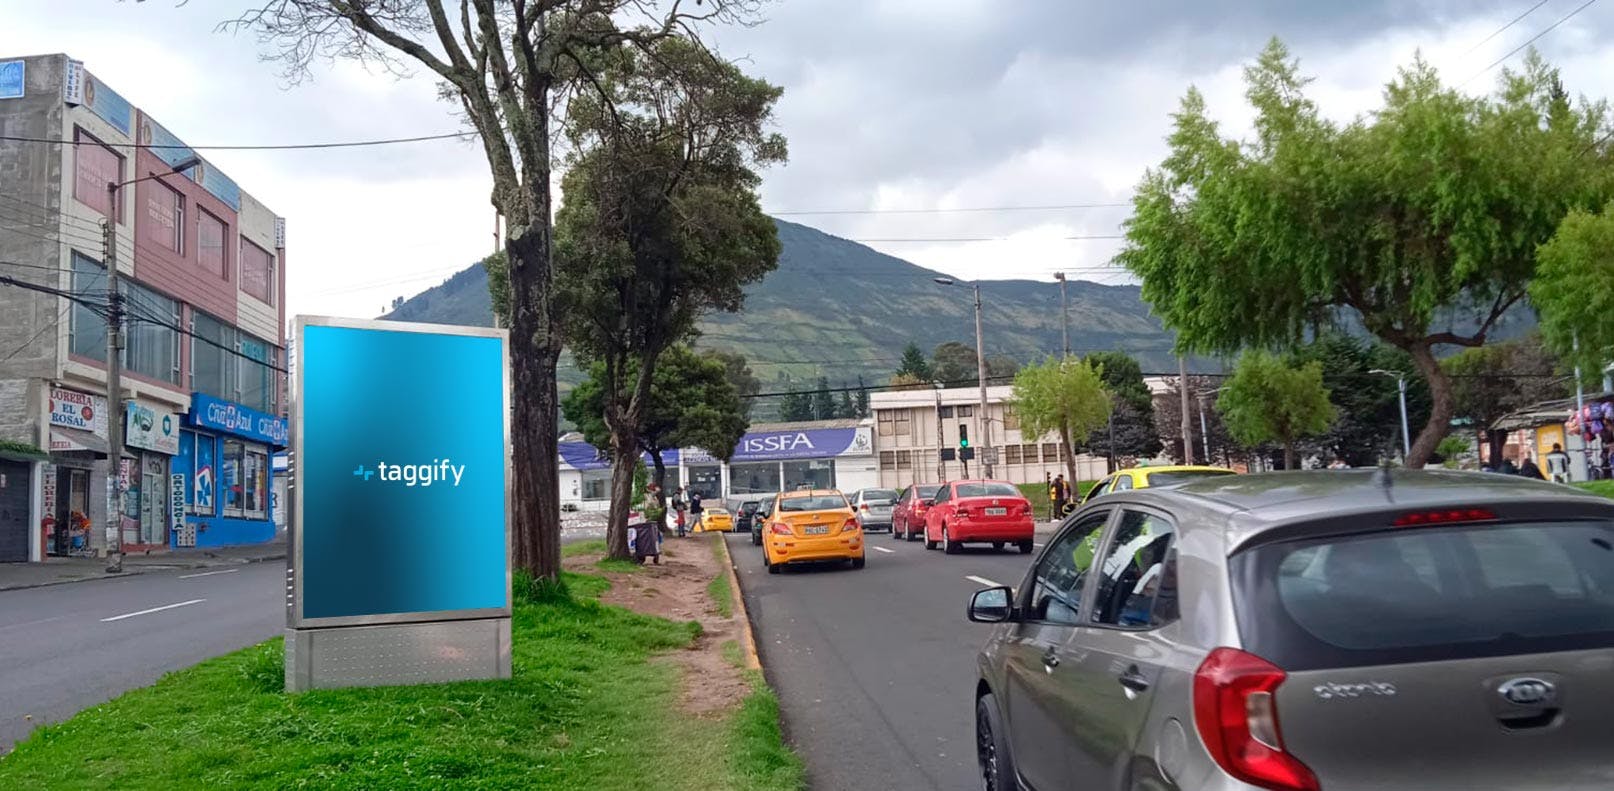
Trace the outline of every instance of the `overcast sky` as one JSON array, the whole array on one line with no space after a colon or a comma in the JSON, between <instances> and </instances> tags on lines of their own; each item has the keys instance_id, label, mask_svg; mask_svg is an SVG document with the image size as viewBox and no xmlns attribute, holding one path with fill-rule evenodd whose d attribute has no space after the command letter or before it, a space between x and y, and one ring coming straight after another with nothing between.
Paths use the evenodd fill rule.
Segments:
<instances>
[{"instance_id":1,"label":"overcast sky","mask_svg":"<svg viewBox=\"0 0 1614 791\"><path fill-rule=\"evenodd\" d=\"M762 204L772 212L916 209L1125 203L1145 168L1161 159L1170 113L1190 83L1205 91L1212 112L1235 132L1248 126L1239 71L1273 34L1285 39L1315 82L1310 93L1329 115L1345 119L1376 106L1382 84L1420 48L1446 79L1476 92L1491 89L1498 71L1481 70L1580 6L1585 0L1550 0L1502 34L1481 42L1537 0L1298 2L1281 0L1100 3L1087 0L773 0L760 27L715 32L723 53L746 59L748 70L786 88L776 118L791 147L790 164L766 172ZM213 32L242 0L115 2L111 0L0 0L0 56L66 52L189 144L263 144L398 137L456 131L458 124L428 78L399 79L349 63L316 66L314 82L287 87L253 38ZM449 141L330 151L208 152L209 160L288 221L289 305L292 312L373 317L394 297L412 295L485 255L494 243L485 160L471 144ZM1005 238L986 242L871 241L882 251L962 277L1048 279L1058 270L1107 283L1125 279L1105 268L1119 242L1062 237L1115 235L1126 207L915 214L790 214L786 217L851 239ZM1614 2L1595 3L1536 42L1575 93L1614 94L1614 53L1603 36L1614 27Z\"/></svg>"}]
</instances>

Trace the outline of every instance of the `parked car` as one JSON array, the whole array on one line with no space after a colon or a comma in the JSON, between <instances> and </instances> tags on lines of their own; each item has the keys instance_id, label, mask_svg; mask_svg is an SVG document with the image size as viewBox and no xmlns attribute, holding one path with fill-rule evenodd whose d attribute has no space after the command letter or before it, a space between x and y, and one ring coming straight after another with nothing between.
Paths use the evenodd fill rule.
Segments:
<instances>
[{"instance_id":1,"label":"parked car","mask_svg":"<svg viewBox=\"0 0 1614 791\"><path fill-rule=\"evenodd\" d=\"M734 518L725 506L705 506L703 510L702 518L698 529L703 532L730 532L734 530Z\"/></svg>"},{"instance_id":2,"label":"parked car","mask_svg":"<svg viewBox=\"0 0 1614 791\"><path fill-rule=\"evenodd\" d=\"M760 500L742 500L734 507L735 521L734 532L749 532L752 528L753 519L761 504Z\"/></svg>"},{"instance_id":3,"label":"parked car","mask_svg":"<svg viewBox=\"0 0 1614 791\"><path fill-rule=\"evenodd\" d=\"M856 492L848 498L861 528L866 531L874 530L892 531L892 514L898 495L894 489L864 489Z\"/></svg>"},{"instance_id":4,"label":"parked car","mask_svg":"<svg viewBox=\"0 0 1614 791\"><path fill-rule=\"evenodd\" d=\"M1083 499L1084 503L1109 493L1150 487L1174 486L1209 477L1236 475L1235 471L1221 467L1184 465L1150 467L1136 467L1118 471L1106 477L1093 486Z\"/></svg>"},{"instance_id":5,"label":"parked car","mask_svg":"<svg viewBox=\"0 0 1614 791\"><path fill-rule=\"evenodd\" d=\"M941 488L941 484L914 484L902 490L893 509L893 537L913 541L924 533L925 515L931 500Z\"/></svg>"},{"instance_id":6,"label":"parked car","mask_svg":"<svg viewBox=\"0 0 1614 791\"><path fill-rule=\"evenodd\" d=\"M1005 481L987 480L961 480L944 484L934 497L933 504L925 513L925 549L941 548L948 554L956 554L965 543L990 543L999 550L1010 544L1017 545L1022 553L1032 553L1035 524L1030 502L1014 484Z\"/></svg>"},{"instance_id":7,"label":"parked car","mask_svg":"<svg viewBox=\"0 0 1614 791\"><path fill-rule=\"evenodd\" d=\"M841 560L849 561L853 568L860 569L866 564L862 532L844 495L834 489L808 489L777 494L763 537L764 563L770 573L778 573L785 564Z\"/></svg>"},{"instance_id":8,"label":"parked car","mask_svg":"<svg viewBox=\"0 0 1614 791\"><path fill-rule=\"evenodd\" d=\"M1584 791L1609 788L1614 766L1606 736L1614 731L1614 501L1539 481L1450 471L1316 471L1216 477L1176 487L1123 491L1087 503L1058 530L1015 590L1001 586L979 590L969 606L971 621L997 623L979 656L976 710L978 757L985 789L1088 789L1355 791L1384 788L1478 791L1541 789Z\"/></svg>"},{"instance_id":9,"label":"parked car","mask_svg":"<svg viewBox=\"0 0 1614 791\"><path fill-rule=\"evenodd\" d=\"M753 546L761 546L763 534L771 517L773 507L777 499L777 495L761 501L750 523L751 538Z\"/></svg>"}]
</instances>

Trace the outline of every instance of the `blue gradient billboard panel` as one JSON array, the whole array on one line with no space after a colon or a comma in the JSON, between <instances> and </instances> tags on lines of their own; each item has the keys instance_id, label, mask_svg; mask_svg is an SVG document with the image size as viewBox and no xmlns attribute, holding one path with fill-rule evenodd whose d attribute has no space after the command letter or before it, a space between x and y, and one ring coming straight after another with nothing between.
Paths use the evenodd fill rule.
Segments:
<instances>
[{"instance_id":1,"label":"blue gradient billboard panel","mask_svg":"<svg viewBox=\"0 0 1614 791\"><path fill-rule=\"evenodd\" d=\"M469 617L508 609L506 359L503 336L386 329L386 322L354 322L365 326L323 326L306 319L297 345L300 391L299 506L295 550L298 554L301 620L338 619L348 622L415 620L412 615L456 613Z\"/></svg>"}]
</instances>

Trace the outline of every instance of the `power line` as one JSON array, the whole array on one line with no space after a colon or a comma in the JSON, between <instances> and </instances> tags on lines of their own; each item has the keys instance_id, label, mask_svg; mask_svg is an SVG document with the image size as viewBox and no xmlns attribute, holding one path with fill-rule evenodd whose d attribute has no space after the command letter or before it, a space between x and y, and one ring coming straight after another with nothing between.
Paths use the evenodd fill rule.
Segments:
<instances>
[{"instance_id":1,"label":"power line","mask_svg":"<svg viewBox=\"0 0 1614 791\"><path fill-rule=\"evenodd\" d=\"M1459 87L1467 84L1476 78L1486 73L1524 49L1579 13L1598 0L1587 0L1587 1L1526 41L1489 65L1472 75L1461 83Z\"/></svg>"},{"instance_id":2,"label":"power line","mask_svg":"<svg viewBox=\"0 0 1614 791\"><path fill-rule=\"evenodd\" d=\"M1026 211L1053 211L1121 207L1128 207L1133 204L1126 202L1112 202L1110 203L1082 203L1047 205L1033 205L951 208L867 209L789 210L769 211L765 213L775 216L872 215L879 214L897 215L920 214L1005 212Z\"/></svg>"},{"instance_id":3,"label":"power line","mask_svg":"<svg viewBox=\"0 0 1614 791\"><path fill-rule=\"evenodd\" d=\"M37 332L9 353L0 358L0 362L8 362L34 343L47 332L59 326L61 321L66 318L75 305L70 301L67 307L63 309L56 319L46 324Z\"/></svg>"},{"instance_id":4,"label":"power line","mask_svg":"<svg viewBox=\"0 0 1614 791\"><path fill-rule=\"evenodd\" d=\"M1551 0L1540 0L1534 5L1463 52L1462 55L1466 55L1471 53L1514 25Z\"/></svg>"},{"instance_id":5,"label":"power line","mask_svg":"<svg viewBox=\"0 0 1614 791\"><path fill-rule=\"evenodd\" d=\"M1077 235L1057 237L972 237L926 238L921 237L907 238L851 238L846 240L861 243L937 243L962 242L1037 241L1107 240L1124 239L1125 235L1114 234L1110 235Z\"/></svg>"},{"instance_id":6,"label":"power line","mask_svg":"<svg viewBox=\"0 0 1614 791\"><path fill-rule=\"evenodd\" d=\"M478 132L459 132L409 137L350 141L285 144L192 145L177 144L129 144L113 143L105 144L92 140L83 140L0 135L0 140L5 141L76 146L81 145L105 145L115 147L154 150L172 149L185 150L304 150L366 147L471 137L476 136Z\"/></svg>"}]
</instances>

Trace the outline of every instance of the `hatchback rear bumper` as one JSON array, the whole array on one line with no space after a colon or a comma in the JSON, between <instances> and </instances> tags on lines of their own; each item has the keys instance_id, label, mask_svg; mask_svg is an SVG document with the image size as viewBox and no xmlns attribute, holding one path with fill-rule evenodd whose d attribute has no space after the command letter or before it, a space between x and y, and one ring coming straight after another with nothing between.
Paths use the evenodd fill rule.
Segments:
<instances>
[{"instance_id":1,"label":"hatchback rear bumper","mask_svg":"<svg viewBox=\"0 0 1614 791\"><path fill-rule=\"evenodd\" d=\"M864 555L864 548L861 534L849 536L844 534L839 536L806 538L781 536L768 538L773 563L784 563L855 559Z\"/></svg>"}]
</instances>

